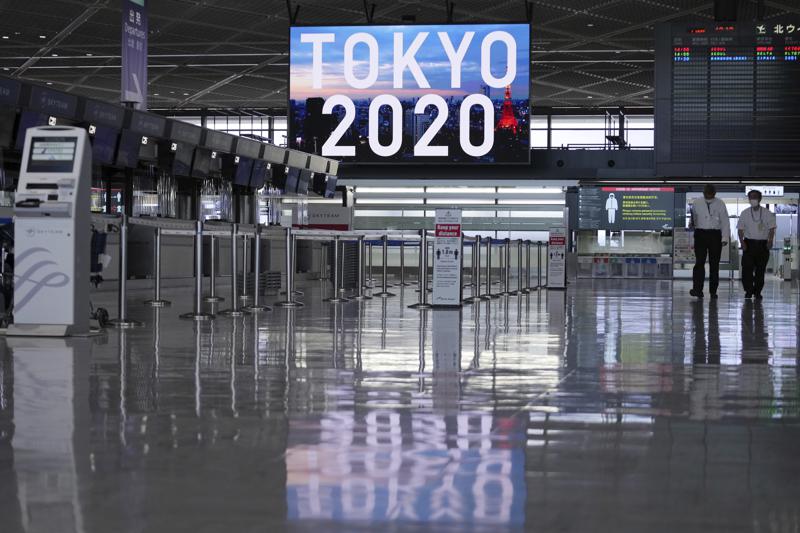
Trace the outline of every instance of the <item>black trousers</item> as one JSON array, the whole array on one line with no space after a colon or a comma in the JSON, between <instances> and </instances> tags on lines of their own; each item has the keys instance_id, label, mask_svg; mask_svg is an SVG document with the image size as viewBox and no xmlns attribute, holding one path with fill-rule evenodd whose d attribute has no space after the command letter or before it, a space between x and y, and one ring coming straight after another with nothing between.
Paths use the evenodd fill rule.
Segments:
<instances>
[{"instance_id":1,"label":"black trousers","mask_svg":"<svg viewBox=\"0 0 800 533\"><path fill-rule=\"evenodd\" d=\"M709 288L711 294L716 294L719 284L719 267L722 249L722 234L720 230L712 230L696 229L694 233L694 242L696 258L696 263L693 270L693 289L697 292L703 292L705 280L705 264L707 259L709 264Z\"/></svg>"},{"instance_id":2,"label":"black trousers","mask_svg":"<svg viewBox=\"0 0 800 533\"><path fill-rule=\"evenodd\" d=\"M743 254L742 263L742 284L745 291L756 295L760 294L763 288L765 274L770 255L767 240L757 240L745 239L746 247Z\"/></svg>"}]
</instances>

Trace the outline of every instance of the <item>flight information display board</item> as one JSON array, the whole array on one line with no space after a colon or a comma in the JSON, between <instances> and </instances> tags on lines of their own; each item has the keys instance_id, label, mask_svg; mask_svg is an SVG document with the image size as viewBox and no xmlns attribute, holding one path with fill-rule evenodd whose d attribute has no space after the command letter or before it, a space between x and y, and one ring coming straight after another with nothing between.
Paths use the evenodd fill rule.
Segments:
<instances>
[{"instance_id":1,"label":"flight information display board","mask_svg":"<svg viewBox=\"0 0 800 533\"><path fill-rule=\"evenodd\" d=\"M800 16L795 20L773 19L768 22L714 23L678 23L659 26L656 33L656 171L659 176L749 176L794 175L800 160L800 152L797 148L800 137Z\"/></svg>"}]
</instances>

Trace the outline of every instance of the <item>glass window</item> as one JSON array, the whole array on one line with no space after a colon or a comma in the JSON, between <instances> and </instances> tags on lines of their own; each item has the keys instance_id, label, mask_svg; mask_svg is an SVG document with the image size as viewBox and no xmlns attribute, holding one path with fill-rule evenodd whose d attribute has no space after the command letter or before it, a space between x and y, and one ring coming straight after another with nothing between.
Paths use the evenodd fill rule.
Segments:
<instances>
[{"instance_id":1,"label":"glass window","mask_svg":"<svg viewBox=\"0 0 800 533\"><path fill-rule=\"evenodd\" d=\"M601 129L591 130L558 130L554 129L552 132L552 146L565 148L572 146L600 147L605 145L606 141L605 134L605 130Z\"/></svg>"},{"instance_id":2,"label":"glass window","mask_svg":"<svg viewBox=\"0 0 800 533\"><path fill-rule=\"evenodd\" d=\"M559 129L597 129L604 130L606 126L606 120L604 115L592 115L588 116L580 115L557 115L552 117L552 127L554 130Z\"/></svg>"},{"instance_id":3,"label":"glass window","mask_svg":"<svg viewBox=\"0 0 800 533\"><path fill-rule=\"evenodd\" d=\"M533 148L547 148L548 135L546 130L531 130L531 142Z\"/></svg>"}]
</instances>

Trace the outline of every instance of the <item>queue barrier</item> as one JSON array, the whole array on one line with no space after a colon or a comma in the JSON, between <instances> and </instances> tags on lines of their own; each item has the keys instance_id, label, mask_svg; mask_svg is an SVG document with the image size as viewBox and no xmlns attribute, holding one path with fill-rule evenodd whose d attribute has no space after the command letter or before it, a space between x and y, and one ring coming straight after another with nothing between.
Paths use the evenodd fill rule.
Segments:
<instances>
[{"instance_id":1,"label":"queue barrier","mask_svg":"<svg viewBox=\"0 0 800 533\"><path fill-rule=\"evenodd\" d=\"M341 254L340 248L343 242L353 241L358 243L358 282L353 300L366 300L372 298L363 291L369 286L365 270L366 262L371 264L371 257L365 262L364 254L376 243L382 247L382 291L374 295L386 298L393 296L388 290L388 246L401 248L401 269L400 286L406 286L404 252L406 247L419 248L419 302L408 307L420 309L431 308L427 295L429 262L429 230L422 230L413 238L397 232L353 231L331 231L265 227L255 225L220 222L207 222L141 217L130 218L118 215L93 215L93 223L117 226L120 232L120 253L119 316L110 323L116 327L134 327L141 324L128 318L127 285L127 237L129 224L152 227L154 231L154 282L153 297L145 303L155 307L164 307L171 304L161 296L161 240L163 235L183 235L194 239L195 280L193 311L180 317L199 321L213 319L215 315L202 310L203 301L212 302L221 300L216 294L216 270L213 261L215 257L212 250L211 295L204 298L202 294L203 262L203 237L209 236L213 247L219 238L230 238L232 243L230 257L232 278L231 297L231 308L219 314L239 317L245 312L269 311L270 307L260 304L260 274L262 239L286 239L286 275L287 299L274 305L292 309L305 305L294 297L300 292L294 290L294 271L296 244L298 239L328 241L334 242L334 281L332 297L327 300L333 303L344 303L351 300L344 297ZM504 296L523 295L546 287L547 273L542 260L547 251L547 242L536 241L537 270L536 285L532 285L531 259L534 245L532 241L463 236L461 247L473 247L469 286L473 294L462 302L471 303ZM248 247L251 238L255 264L255 283L252 297L239 293L238 241L241 237ZM503 293L492 294L492 269L493 249L500 248L503 261ZM512 292L510 285L510 261L512 245L517 249L517 286ZM241 308L239 302L251 299L253 304ZM245 263L242 271L246 277L248 268ZM370 268L368 274L371 280L372 272ZM481 256L486 258L484 267ZM482 244L486 253L481 253Z\"/></svg>"}]
</instances>

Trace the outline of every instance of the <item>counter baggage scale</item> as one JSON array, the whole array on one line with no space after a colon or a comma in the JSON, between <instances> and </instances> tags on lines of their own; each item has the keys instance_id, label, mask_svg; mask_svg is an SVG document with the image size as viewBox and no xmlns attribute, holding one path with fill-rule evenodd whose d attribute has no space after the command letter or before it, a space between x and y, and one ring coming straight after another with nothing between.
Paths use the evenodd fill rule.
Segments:
<instances>
[{"instance_id":1,"label":"counter baggage scale","mask_svg":"<svg viewBox=\"0 0 800 533\"><path fill-rule=\"evenodd\" d=\"M89 334L90 224L91 149L86 131L81 128L46 126L27 129L15 202L14 257L14 322L8 329L8 335L60 337Z\"/></svg>"}]
</instances>

